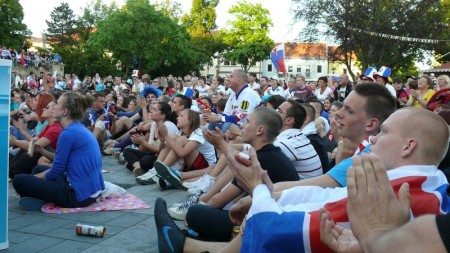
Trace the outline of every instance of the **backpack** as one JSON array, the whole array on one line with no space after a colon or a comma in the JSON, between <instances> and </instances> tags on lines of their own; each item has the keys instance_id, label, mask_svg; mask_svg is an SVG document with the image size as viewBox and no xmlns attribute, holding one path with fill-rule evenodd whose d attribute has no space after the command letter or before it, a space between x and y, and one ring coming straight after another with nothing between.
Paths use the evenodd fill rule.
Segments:
<instances>
[{"instance_id":1,"label":"backpack","mask_svg":"<svg viewBox=\"0 0 450 253\"><path fill-rule=\"evenodd\" d=\"M437 92L432 96L428 102L427 107L430 111L434 111L437 105L442 104L450 105L450 88L446 88Z\"/></svg>"}]
</instances>

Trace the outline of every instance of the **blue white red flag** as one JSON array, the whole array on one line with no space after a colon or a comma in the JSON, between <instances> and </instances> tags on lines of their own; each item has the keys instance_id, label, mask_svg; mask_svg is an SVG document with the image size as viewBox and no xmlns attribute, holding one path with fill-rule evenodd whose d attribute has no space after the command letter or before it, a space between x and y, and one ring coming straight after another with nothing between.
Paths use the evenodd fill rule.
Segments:
<instances>
[{"instance_id":1,"label":"blue white red flag","mask_svg":"<svg viewBox=\"0 0 450 253\"><path fill-rule=\"evenodd\" d=\"M270 57L272 62L277 71L286 74L285 61L284 47L284 43L282 43L271 50Z\"/></svg>"},{"instance_id":2,"label":"blue white red flag","mask_svg":"<svg viewBox=\"0 0 450 253\"><path fill-rule=\"evenodd\" d=\"M331 213L331 217L338 225L349 228L349 221L347 215L347 188L324 188L312 186L295 187L285 191L277 202L271 197L271 193L265 185L259 185L254 189L252 206L247 216L244 236L240 253L261 252L279 253L284 252L333 252L320 241L320 208L324 207ZM425 214L444 214L450 210L449 198L446 192L448 183L443 173L432 166L404 166L387 172L396 195L402 183L408 182L410 186L411 202L411 212L413 217Z\"/></svg>"}]
</instances>

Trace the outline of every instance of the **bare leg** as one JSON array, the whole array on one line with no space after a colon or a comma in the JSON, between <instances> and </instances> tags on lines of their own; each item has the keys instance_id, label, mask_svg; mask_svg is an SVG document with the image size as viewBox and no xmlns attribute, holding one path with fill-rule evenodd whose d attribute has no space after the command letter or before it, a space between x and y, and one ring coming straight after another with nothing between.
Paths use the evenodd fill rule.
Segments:
<instances>
[{"instance_id":1,"label":"bare leg","mask_svg":"<svg viewBox=\"0 0 450 253\"><path fill-rule=\"evenodd\" d=\"M205 251L212 253L216 252L220 252L223 248L227 247L228 243L224 242L210 242L197 240L190 238L186 238L183 250L184 253L197 253Z\"/></svg>"},{"instance_id":2,"label":"bare leg","mask_svg":"<svg viewBox=\"0 0 450 253\"><path fill-rule=\"evenodd\" d=\"M130 118L126 117L121 117L114 123L116 124L115 129L116 130L112 133L111 133L113 136L118 133L125 127L128 129L130 129L132 127L133 123Z\"/></svg>"},{"instance_id":3,"label":"bare leg","mask_svg":"<svg viewBox=\"0 0 450 253\"><path fill-rule=\"evenodd\" d=\"M215 183L210 189L209 191L200 197L200 200L206 203L215 195L218 193L232 180L234 176L232 172L227 168L226 168L222 175L218 178L217 179Z\"/></svg>"},{"instance_id":4,"label":"bare leg","mask_svg":"<svg viewBox=\"0 0 450 253\"><path fill-rule=\"evenodd\" d=\"M218 161L215 166L210 166L207 168L202 170L198 170L186 172L181 172L181 179L184 181L194 181L196 180L201 176L208 172L210 176L214 177L214 178L218 176L223 170L226 167L227 163L227 159L225 155L221 155Z\"/></svg>"}]
</instances>

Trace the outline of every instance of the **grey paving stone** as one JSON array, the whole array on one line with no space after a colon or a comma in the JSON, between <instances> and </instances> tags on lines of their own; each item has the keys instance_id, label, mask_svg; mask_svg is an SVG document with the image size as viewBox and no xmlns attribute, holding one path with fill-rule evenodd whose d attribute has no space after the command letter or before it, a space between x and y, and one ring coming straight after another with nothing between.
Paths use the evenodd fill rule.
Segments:
<instances>
[{"instance_id":1,"label":"grey paving stone","mask_svg":"<svg viewBox=\"0 0 450 253\"><path fill-rule=\"evenodd\" d=\"M104 223L108 226L110 225L122 227L129 227L141 222L149 218L149 215L140 214L136 213L127 213L125 214L106 223Z\"/></svg>"},{"instance_id":2,"label":"grey paving stone","mask_svg":"<svg viewBox=\"0 0 450 253\"><path fill-rule=\"evenodd\" d=\"M29 215L24 215L20 217L18 217L14 219L9 220L9 222L8 226L9 230L16 230L25 227L29 226L42 220L43 219L39 216L36 216L31 214Z\"/></svg>"},{"instance_id":3,"label":"grey paving stone","mask_svg":"<svg viewBox=\"0 0 450 253\"><path fill-rule=\"evenodd\" d=\"M9 243L20 243L30 239L36 236L35 234L25 233L26 232L11 231L11 229L8 233L8 239Z\"/></svg>"},{"instance_id":4,"label":"grey paving stone","mask_svg":"<svg viewBox=\"0 0 450 253\"><path fill-rule=\"evenodd\" d=\"M75 241L64 241L62 242L57 244L39 252L40 253L53 253L58 252L71 253L75 253L80 252L93 246L95 246L95 244L88 243Z\"/></svg>"},{"instance_id":5,"label":"grey paving stone","mask_svg":"<svg viewBox=\"0 0 450 253\"><path fill-rule=\"evenodd\" d=\"M10 247L6 252L30 253L37 252L38 252L45 249L57 244L63 241L62 239L46 237L44 236L37 236L18 244L14 244L10 245Z\"/></svg>"},{"instance_id":6,"label":"grey paving stone","mask_svg":"<svg viewBox=\"0 0 450 253\"><path fill-rule=\"evenodd\" d=\"M130 251L145 252L149 252L149 248L150 249L157 247L156 238L155 227L153 218L149 218L143 222L131 227L99 243L100 245L109 246L126 249Z\"/></svg>"},{"instance_id":7,"label":"grey paving stone","mask_svg":"<svg viewBox=\"0 0 450 253\"><path fill-rule=\"evenodd\" d=\"M83 251L80 252L85 253L125 253L123 252L131 253L155 253L159 251L157 249L153 250L137 251L128 249L121 247L117 247L101 245L96 245Z\"/></svg>"},{"instance_id":8,"label":"grey paving stone","mask_svg":"<svg viewBox=\"0 0 450 253\"><path fill-rule=\"evenodd\" d=\"M48 219L44 219L29 226L27 226L17 230L17 231L35 234L42 234L57 228L65 225L72 222L69 220L59 219L55 218L52 218Z\"/></svg>"}]
</instances>

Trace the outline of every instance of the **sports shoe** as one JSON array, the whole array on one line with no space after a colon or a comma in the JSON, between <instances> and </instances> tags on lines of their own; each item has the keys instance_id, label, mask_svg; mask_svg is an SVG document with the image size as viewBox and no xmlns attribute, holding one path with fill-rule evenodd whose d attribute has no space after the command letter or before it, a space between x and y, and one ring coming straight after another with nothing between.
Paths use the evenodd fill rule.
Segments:
<instances>
[{"instance_id":1,"label":"sports shoe","mask_svg":"<svg viewBox=\"0 0 450 253\"><path fill-rule=\"evenodd\" d=\"M199 197L201 196L194 194L196 195L191 195L191 197L185 202L178 206L173 206L168 208L168 212L171 217L178 220L184 220L186 216L186 214L189 208L199 202Z\"/></svg>"},{"instance_id":2,"label":"sports shoe","mask_svg":"<svg viewBox=\"0 0 450 253\"><path fill-rule=\"evenodd\" d=\"M137 180L138 184L145 185L152 184L156 182L155 178L157 175L157 173L155 169L153 168L144 174L140 176L136 177L136 182Z\"/></svg>"},{"instance_id":3,"label":"sports shoe","mask_svg":"<svg viewBox=\"0 0 450 253\"><path fill-rule=\"evenodd\" d=\"M163 252L182 253L186 237L183 233L171 218L167 212L167 207L166 202L160 197L155 200L154 214L155 222L157 230L158 244L159 252Z\"/></svg>"},{"instance_id":4,"label":"sports shoe","mask_svg":"<svg viewBox=\"0 0 450 253\"><path fill-rule=\"evenodd\" d=\"M173 188L177 188L181 186L181 179L177 172L169 167L163 163L159 161L156 161L154 164L155 169L158 175L165 180L170 183L173 187Z\"/></svg>"},{"instance_id":5,"label":"sports shoe","mask_svg":"<svg viewBox=\"0 0 450 253\"><path fill-rule=\"evenodd\" d=\"M173 189L174 187L171 183L161 178L158 178L158 180L156 180L156 183L161 191L169 189Z\"/></svg>"},{"instance_id":6,"label":"sports shoe","mask_svg":"<svg viewBox=\"0 0 450 253\"><path fill-rule=\"evenodd\" d=\"M140 168L134 168L133 170L133 174L136 176L140 176L146 173L146 171L144 169Z\"/></svg>"},{"instance_id":7,"label":"sports shoe","mask_svg":"<svg viewBox=\"0 0 450 253\"><path fill-rule=\"evenodd\" d=\"M208 192L210 188L214 185L216 179L208 174L206 174L196 181L192 182L183 182L183 186L189 190L187 191L191 194L197 193L198 194L202 194Z\"/></svg>"},{"instance_id":8,"label":"sports shoe","mask_svg":"<svg viewBox=\"0 0 450 253\"><path fill-rule=\"evenodd\" d=\"M43 206L49 203L47 201L31 197L22 197L19 201L19 206L24 209L30 211L40 211Z\"/></svg>"}]
</instances>

